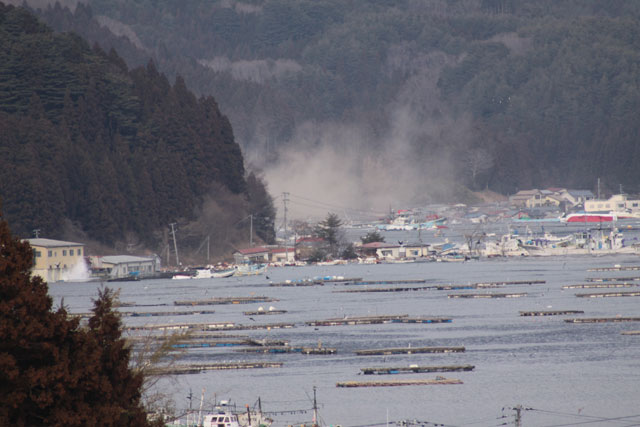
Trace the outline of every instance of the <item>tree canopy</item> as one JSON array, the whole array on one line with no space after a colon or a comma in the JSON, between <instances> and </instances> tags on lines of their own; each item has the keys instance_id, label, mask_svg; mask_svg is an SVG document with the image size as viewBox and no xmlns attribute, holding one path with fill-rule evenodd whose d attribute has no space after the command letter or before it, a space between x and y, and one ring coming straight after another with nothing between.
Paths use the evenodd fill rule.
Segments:
<instances>
[{"instance_id":1,"label":"tree canopy","mask_svg":"<svg viewBox=\"0 0 640 427\"><path fill-rule=\"evenodd\" d=\"M122 327L119 317L112 309L112 292L107 289L100 292L87 327L81 326L78 318L69 318L63 305L53 312L47 284L38 277L29 276L34 254L29 244L14 237L0 212L0 424L20 426L48 425L55 426L82 426L93 425L116 426L148 426L146 413L141 402L141 389L143 377L129 369L130 351L121 335Z\"/></svg>"}]
</instances>

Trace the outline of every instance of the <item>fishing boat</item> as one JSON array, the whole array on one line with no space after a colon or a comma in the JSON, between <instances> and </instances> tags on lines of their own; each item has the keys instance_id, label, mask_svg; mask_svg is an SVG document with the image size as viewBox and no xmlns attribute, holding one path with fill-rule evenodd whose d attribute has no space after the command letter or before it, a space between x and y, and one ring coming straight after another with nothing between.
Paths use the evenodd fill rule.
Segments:
<instances>
[{"instance_id":1,"label":"fishing boat","mask_svg":"<svg viewBox=\"0 0 640 427\"><path fill-rule=\"evenodd\" d=\"M212 270L211 273L211 277L214 278L224 278L233 276L236 272L236 268L229 268L231 269L219 270Z\"/></svg>"},{"instance_id":2,"label":"fishing boat","mask_svg":"<svg viewBox=\"0 0 640 427\"><path fill-rule=\"evenodd\" d=\"M266 272L267 266L266 264L244 263L246 264L239 264L235 270L234 276L250 276L263 274Z\"/></svg>"}]
</instances>

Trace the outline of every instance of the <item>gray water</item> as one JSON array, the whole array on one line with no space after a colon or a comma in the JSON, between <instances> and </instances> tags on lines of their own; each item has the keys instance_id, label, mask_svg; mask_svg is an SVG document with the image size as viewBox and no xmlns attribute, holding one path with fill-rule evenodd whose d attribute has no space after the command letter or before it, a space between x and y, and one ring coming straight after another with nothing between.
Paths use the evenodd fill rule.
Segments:
<instances>
[{"instance_id":1,"label":"gray water","mask_svg":"<svg viewBox=\"0 0 640 427\"><path fill-rule=\"evenodd\" d=\"M156 280L108 284L120 292L120 301L152 306L122 309L144 311L192 310L174 306L173 301L259 295L278 299L274 303L204 306L215 314L165 317L123 317L126 325L227 321L241 324L295 322L296 328L229 332L259 338L288 340L292 346L322 346L338 348L336 355L256 354L235 352L237 347L189 349L182 362L279 361L285 364L280 368L215 371L176 376L162 381L158 387L173 397L178 408L188 407L186 396L193 390L193 407L199 406L201 390L205 389L205 409L216 399L230 399L243 407L261 398L263 411L286 412L272 416L277 426L311 421L311 412L288 413L312 408L313 387L316 387L320 418L326 424L349 426L378 425L407 419L448 425L475 426L514 425L514 406L523 404L522 421L523 426L563 426L567 425L640 426L640 335L621 335L622 330L640 330L640 323L571 324L563 321L568 317L640 317L640 297L578 298L575 293L601 292L608 289L562 289L564 285L584 283L587 277L621 277L640 276L640 271L588 272L587 268L640 264L638 256L607 256L599 257L497 259L455 263L433 263L290 267L270 269L265 277L187 280ZM335 291L362 287L329 284L310 287L270 287L267 283L329 275L377 280L426 279L428 284L461 284L489 281L545 280L545 284L517 285L487 290L374 293L339 293ZM452 324L392 324L319 327L305 326L303 322L337 317L385 314L452 317ZM57 306L62 298L71 312L88 312L101 283L52 283L49 290ZM359 376L360 368L411 365L475 365L475 371L432 374L408 374L377 376ZM337 388L338 381L436 378L436 374L462 380L464 384L370 388ZM356 357L355 349L415 346L466 346L465 353ZM451 299L449 293L526 292L527 297L502 299ZM520 310L584 310L584 315L533 317L519 317ZM260 316L253 321L241 313L272 305L287 314Z\"/></svg>"}]
</instances>

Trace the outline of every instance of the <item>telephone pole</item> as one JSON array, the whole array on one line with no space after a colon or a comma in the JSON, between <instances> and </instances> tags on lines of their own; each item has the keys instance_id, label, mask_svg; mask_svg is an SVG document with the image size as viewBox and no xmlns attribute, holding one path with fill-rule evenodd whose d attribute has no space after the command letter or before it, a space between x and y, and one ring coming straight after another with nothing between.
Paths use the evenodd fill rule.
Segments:
<instances>
[{"instance_id":1,"label":"telephone pole","mask_svg":"<svg viewBox=\"0 0 640 427\"><path fill-rule=\"evenodd\" d=\"M288 261L288 243L287 222L287 206L289 194L288 192L283 192L283 203L284 207L283 211L284 225L284 233L285 255L285 265Z\"/></svg>"},{"instance_id":2,"label":"telephone pole","mask_svg":"<svg viewBox=\"0 0 640 427\"><path fill-rule=\"evenodd\" d=\"M253 214L251 214L249 215L250 219L250 247L253 247Z\"/></svg>"}]
</instances>

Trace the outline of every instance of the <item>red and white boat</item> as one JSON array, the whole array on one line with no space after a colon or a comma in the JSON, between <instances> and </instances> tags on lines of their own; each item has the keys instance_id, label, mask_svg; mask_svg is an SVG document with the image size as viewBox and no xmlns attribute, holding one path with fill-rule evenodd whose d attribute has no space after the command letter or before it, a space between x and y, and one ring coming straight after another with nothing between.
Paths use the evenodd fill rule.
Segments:
<instances>
[{"instance_id":1,"label":"red and white boat","mask_svg":"<svg viewBox=\"0 0 640 427\"><path fill-rule=\"evenodd\" d=\"M586 213L582 212L583 213L574 213L568 214L560 219L561 221L569 223L590 223L609 222L614 221L619 218L616 215L612 214Z\"/></svg>"}]
</instances>

